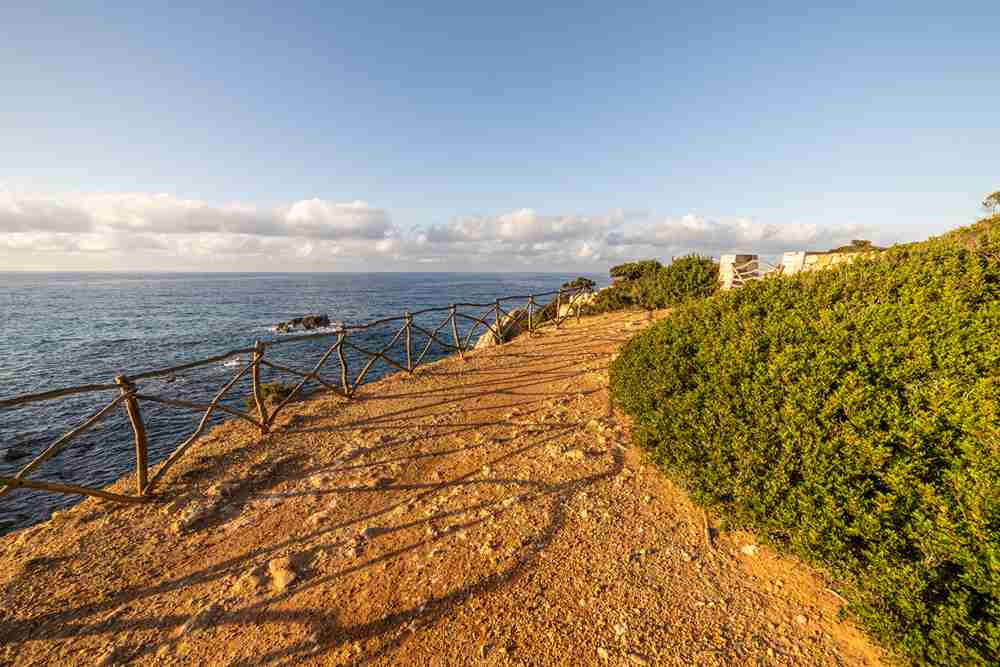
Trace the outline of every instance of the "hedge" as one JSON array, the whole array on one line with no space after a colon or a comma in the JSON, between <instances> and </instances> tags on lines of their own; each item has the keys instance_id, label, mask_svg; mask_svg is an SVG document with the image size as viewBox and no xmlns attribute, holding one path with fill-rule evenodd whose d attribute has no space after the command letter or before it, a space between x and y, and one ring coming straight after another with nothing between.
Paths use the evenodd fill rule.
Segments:
<instances>
[{"instance_id":1,"label":"hedge","mask_svg":"<svg viewBox=\"0 0 1000 667\"><path fill-rule=\"evenodd\" d=\"M838 578L850 602L847 609L885 646L912 664L993 665L1000 663L1000 283L1000 216L940 238L902 247L834 269L754 282L740 289L688 304L631 340L611 367L611 385L616 400L634 420L634 437L657 464L688 488L696 500L719 508L732 526L750 528Z\"/></svg>"}]
</instances>

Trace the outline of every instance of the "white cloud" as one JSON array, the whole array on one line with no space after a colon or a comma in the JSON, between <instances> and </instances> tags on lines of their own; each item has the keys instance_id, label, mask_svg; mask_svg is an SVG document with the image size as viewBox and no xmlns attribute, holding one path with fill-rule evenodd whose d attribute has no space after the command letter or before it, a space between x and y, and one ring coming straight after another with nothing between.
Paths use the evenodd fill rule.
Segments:
<instances>
[{"instance_id":1,"label":"white cloud","mask_svg":"<svg viewBox=\"0 0 1000 667\"><path fill-rule=\"evenodd\" d=\"M243 204L214 205L203 201L179 198L171 194L123 193L76 194L54 196L0 191L0 233L52 232L81 233L114 231L168 234L199 234L203 233L240 234L275 237L298 237L322 239L361 239L378 240L394 232L388 213L361 201L338 203L320 199L303 200L269 210Z\"/></svg>"},{"instance_id":2,"label":"white cloud","mask_svg":"<svg viewBox=\"0 0 1000 667\"><path fill-rule=\"evenodd\" d=\"M490 270L520 269L601 271L619 261L652 257L662 259L691 252L713 255L737 251L768 255L796 249L824 249L866 234L857 227L824 228L808 224L774 225L743 218L712 220L695 214L661 218L618 210L602 215L543 215L527 207L494 216L460 216L443 223L406 231L395 227L388 212L360 200L341 203L314 197L266 209L248 204L217 205L167 194L137 193L38 195L0 190L0 269L10 266L66 266L172 268L303 270L357 270L398 269L434 263L443 269Z\"/></svg>"},{"instance_id":3,"label":"white cloud","mask_svg":"<svg viewBox=\"0 0 1000 667\"><path fill-rule=\"evenodd\" d=\"M513 242L540 242L577 240L601 236L621 220L615 215L596 217L585 217L572 215L558 216L544 216L525 208L493 217L457 217L442 225L431 225L423 235L428 242L452 243L492 241Z\"/></svg>"},{"instance_id":4,"label":"white cloud","mask_svg":"<svg viewBox=\"0 0 1000 667\"><path fill-rule=\"evenodd\" d=\"M668 217L658 219L649 224L627 232L609 235L607 242L614 246L633 246L672 251L674 255L683 252L696 252L712 255L738 251L762 254L777 254L787 250L824 249L828 246L838 245L868 232L864 228L849 225L824 228L811 224L798 224L780 225L761 223L748 218L737 218L721 221L710 220L696 214L689 214L678 218Z\"/></svg>"}]
</instances>

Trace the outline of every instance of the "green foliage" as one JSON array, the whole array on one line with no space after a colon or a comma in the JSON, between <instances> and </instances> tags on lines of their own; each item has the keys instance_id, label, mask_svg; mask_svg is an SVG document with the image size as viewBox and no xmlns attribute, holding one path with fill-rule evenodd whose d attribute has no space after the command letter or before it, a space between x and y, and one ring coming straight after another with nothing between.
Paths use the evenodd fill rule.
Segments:
<instances>
[{"instance_id":1,"label":"green foliage","mask_svg":"<svg viewBox=\"0 0 1000 667\"><path fill-rule=\"evenodd\" d=\"M982 208L988 212L986 213L995 214L1000 210L1000 191L995 191L985 197L982 203Z\"/></svg>"},{"instance_id":2,"label":"green foliage","mask_svg":"<svg viewBox=\"0 0 1000 667\"><path fill-rule=\"evenodd\" d=\"M754 282L740 289L689 303L629 342L611 368L614 397L634 419L633 437L663 469L684 483L698 501L721 507L732 524L750 527L842 580L853 613L880 642L914 664L993 665L1000 663L1000 320L1000 217L940 238L893 248L880 255L826 270Z\"/></svg>"},{"instance_id":3,"label":"green foliage","mask_svg":"<svg viewBox=\"0 0 1000 667\"><path fill-rule=\"evenodd\" d=\"M850 244L836 247L826 252L831 253L844 253L882 251L884 248L876 246L869 240L859 240L852 240Z\"/></svg>"},{"instance_id":4,"label":"green foliage","mask_svg":"<svg viewBox=\"0 0 1000 667\"><path fill-rule=\"evenodd\" d=\"M280 403L291 394L296 385L279 381L261 384L261 392L263 401L267 404L273 403L276 404ZM252 395L248 395L243 402L248 411L253 412L256 408L256 404Z\"/></svg>"},{"instance_id":5,"label":"green foliage","mask_svg":"<svg viewBox=\"0 0 1000 667\"><path fill-rule=\"evenodd\" d=\"M596 286L595 281L581 276L562 285L562 289L567 290L567 289L572 290L578 289L593 290Z\"/></svg>"},{"instance_id":6,"label":"green foliage","mask_svg":"<svg viewBox=\"0 0 1000 667\"><path fill-rule=\"evenodd\" d=\"M612 278L619 280L631 281L638 280L648 273L652 273L660 270L662 266L659 261L650 259L640 261L624 263L610 268L609 272Z\"/></svg>"},{"instance_id":7,"label":"green foliage","mask_svg":"<svg viewBox=\"0 0 1000 667\"><path fill-rule=\"evenodd\" d=\"M594 301L583 309L584 314L595 314L637 307L652 309L674 306L694 298L709 296L716 291L718 284L718 265L710 259L692 255L675 259L671 264L665 267L655 260L646 260L619 265L611 268L610 273L616 279L613 285L597 293Z\"/></svg>"},{"instance_id":8,"label":"green foliage","mask_svg":"<svg viewBox=\"0 0 1000 667\"><path fill-rule=\"evenodd\" d=\"M585 315L591 315L627 309L637 306L636 285L633 281L610 286L597 292L593 301L583 306L580 312Z\"/></svg>"},{"instance_id":9,"label":"green foliage","mask_svg":"<svg viewBox=\"0 0 1000 667\"><path fill-rule=\"evenodd\" d=\"M675 259L671 264L656 271L645 274L638 282L637 302L643 307L650 309L676 306L692 299L710 296L718 289L719 266L709 258L691 255Z\"/></svg>"}]
</instances>

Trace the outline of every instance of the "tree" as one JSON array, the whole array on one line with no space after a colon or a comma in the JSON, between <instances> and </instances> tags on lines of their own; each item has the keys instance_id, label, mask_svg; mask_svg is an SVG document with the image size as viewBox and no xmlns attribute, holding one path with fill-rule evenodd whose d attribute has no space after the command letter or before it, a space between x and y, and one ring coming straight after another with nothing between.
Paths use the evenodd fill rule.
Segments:
<instances>
[{"instance_id":1,"label":"tree","mask_svg":"<svg viewBox=\"0 0 1000 667\"><path fill-rule=\"evenodd\" d=\"M637 280L649 273L654 273L663 268L659 261L650 259L640 261L624 263L610 268L609 273L613 279L625 281Z\"/></svg>"},{"instance_id":2,"label":"tree","mask_svg":"<svg viewBox=\"0 0 1000 667\"><path fill-rule=\"evenodd\" d=\"M989 213L996 214L1000 208L1000 191L996 191L986 196L982 203L982 207Z\"/></svg>"},{"instance_id":3,"label":"tree","mask_svg":"<svg viewBox=\"0 0 1000 667\"><path fill-rule=\"evenodd\" d=\"M562 289L567 290L579 289L588 290L593 290L596 286L596 282L588 278L581 276L569 282L567 282L562 285Z\"/></svg>"}]
</instances>

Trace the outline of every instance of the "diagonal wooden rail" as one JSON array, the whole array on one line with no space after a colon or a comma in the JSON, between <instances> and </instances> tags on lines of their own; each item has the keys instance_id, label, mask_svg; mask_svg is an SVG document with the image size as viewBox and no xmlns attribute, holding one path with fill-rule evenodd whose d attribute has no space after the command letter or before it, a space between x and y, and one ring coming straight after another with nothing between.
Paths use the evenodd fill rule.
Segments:
<instances>
[{"instance_id":1,"label":"diagonal wooden rail","mask_svg":"<svg viewBox=\"0 0 1000 667\"><path fill-rule=\"evenodd\" d=\"M172 367L119 376L110 384L92 384L57 389L0 400L0 410L77 395L118 390L118 395L82 423L53 442L13 476L0 476L0 497L20 488L89 496L122 503L144 502L154 497L152 491L172 468L203 434L213 413L220 412L242 419L258 427L262 434L269 432L283 409L301 394L308 383L313 382L348 399L352 398L378 362L406 373L414 373L434 344L446 352L458 352L463 360L472 347L474 336L480 330L501 345L516 330L526 330L531 335L544 325L558 327L573 314L579 320L583 297L592 291L585 285L537 294L504 297L489 303L458 303L411 312L362 324L338 326L337 330L285 337L270 342L256 341L254 347L231 350L222 354ZM71 442L110 414L118 405L123 405L134 436L136 464L136 494L132 495L110 492L98 488L27 478L38 467L64 450ZM251 362L243 366L206 404L138 391L138 383L153 378L166 377L251 354ZM203 413L193 433L180 442L149 478L149 440L141 408L142 401ZM337 338L308 373L265 358L268 349L301 341L333 337ZM264 399L261 380L261 367L300 378L292 391L270 410ZM250 373L253 411L244 412L222 404L223 400L242 378ZM387 344L374 351L349 339L353 334L402 323ZM335 353L339 364L340 386L323 378L320 373L326 363ZM351 382L347 348L368 359ZM413 322L415 317L433 316L445 312L445 319L433 329ZM402 339L406 363L391 358L388 353ZM472 323L462 340L458 319ZM427 338L422 349L417 355L414 345L418 335ZM536 299L551 296L556 297L544 308ZM442 331L450 328L451 340L442 337ZM459 308L472 309L477 315L461 312ZM522 302L524 307L503 307Z\"/></svg>"}]
</instances>

